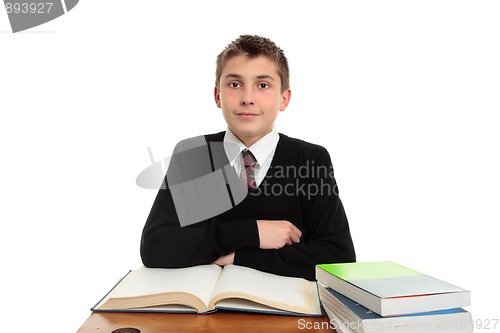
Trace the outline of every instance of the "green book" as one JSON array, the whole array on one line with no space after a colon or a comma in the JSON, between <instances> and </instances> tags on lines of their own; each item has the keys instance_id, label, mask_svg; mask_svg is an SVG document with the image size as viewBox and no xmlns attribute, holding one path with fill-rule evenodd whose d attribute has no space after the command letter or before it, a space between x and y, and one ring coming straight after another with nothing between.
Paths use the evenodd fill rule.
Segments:
<instances>
[{"instance_id":1,"label":"green book","mask_svg":"<svg viewBox=\"0 0 500 333\"><path fill-rule=\"evenodd\" d=\"M320 264L316 266L316 279L323 284L382 316L390 316L449 309L469 306L471 302L471 296L470 291L428 275L419 272L399 264L389 261L382 262L364 262L333 264Z\"/></svg>"}]
</instances>

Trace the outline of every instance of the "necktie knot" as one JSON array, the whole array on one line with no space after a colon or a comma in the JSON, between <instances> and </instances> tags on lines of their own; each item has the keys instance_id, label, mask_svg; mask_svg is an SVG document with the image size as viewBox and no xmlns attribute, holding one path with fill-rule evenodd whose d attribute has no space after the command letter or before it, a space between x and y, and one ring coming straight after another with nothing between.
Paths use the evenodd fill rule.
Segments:
<instances>
[{"instance_id":1,"label":"necktie knot","mask_svg":"<svg viewBox=\"0 0 500 333\"><path fill-rule=\"evenodd\" d=\"M247 149L246 149L242 151L243 164L244 162L245 167L249 166L254 168L257 162L253 154Z\"/></svg>"},{"instance_id":2,"label":"necktie knot","mask_svg":"<svg viewBox=\"0 0 500 333\"><path fill-rule=\"evenodd\" d=\"M242 151L243 168L242 169L242 177L246 180L247 186L251 188L251 189L255 189L256 187L255 174L255 167L257 163L257 162L253 154L247 149L246 149Z\"/></svg>"}]
</instances>

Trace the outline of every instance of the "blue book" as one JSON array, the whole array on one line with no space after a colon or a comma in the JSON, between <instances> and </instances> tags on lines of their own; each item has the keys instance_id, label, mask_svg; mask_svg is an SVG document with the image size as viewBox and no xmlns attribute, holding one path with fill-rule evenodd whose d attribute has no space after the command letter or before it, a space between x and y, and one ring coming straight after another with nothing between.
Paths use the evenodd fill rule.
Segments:
<instances>
[{"instance_id":1,"label":"blue book","mask_svg":"<svg viewBox=\"0 0 500 333\"><path fill-rule=\"evenodd\" d=\"M457 308L437 311L423 312L401 315L383 317L371 311L367 308L328 287L318 283L319 294L321 302L327 313L332 312L337 316L336 323L338 331L349 332L367 333L374 332L389 332L393 330L402 331L406 333L415 332L443 332L466 333L472 332L472 321L471 314L463 308Z\"/></svg>"}]
</instances>

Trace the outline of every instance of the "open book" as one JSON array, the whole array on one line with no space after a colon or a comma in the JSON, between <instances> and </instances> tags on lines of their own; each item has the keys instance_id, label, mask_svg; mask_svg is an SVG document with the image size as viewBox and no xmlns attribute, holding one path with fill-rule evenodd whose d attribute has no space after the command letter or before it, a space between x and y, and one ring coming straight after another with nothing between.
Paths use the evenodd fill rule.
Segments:
<instances>
[{"instance_id":1,"label":"open book","mask_svg":"<svg viewBox=\"0 0 500 333\"><path fill-rule=\"evenodd\" d=\"M213 264L183 268L169 269L141 267L135 271L131 271L115 285L111 291L90 310L97 312L184 312L209 313L218 309L304 316L321 316L321 310L316 282L308 281L304 279L280 276L237 265L229 265L222 268Z\"/></svg>"}]
</instances>

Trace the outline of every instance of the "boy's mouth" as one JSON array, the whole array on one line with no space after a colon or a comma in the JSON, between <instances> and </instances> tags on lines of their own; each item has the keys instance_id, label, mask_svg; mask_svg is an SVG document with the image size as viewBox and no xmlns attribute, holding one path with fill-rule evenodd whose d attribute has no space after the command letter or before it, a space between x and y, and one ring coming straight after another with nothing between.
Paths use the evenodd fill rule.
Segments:
<instances>
[{"instance_id":1,"label":"boy's mouth","mask_svg":"<svg viewBox=\"0 0 500 333\"><path fill-rule=\"evenodd\" d=\"M258 114L245 112L241 112L243 113L236 113L237 116L243 118L253 118L258 116Z\"/></svg>"}]
</instances>

